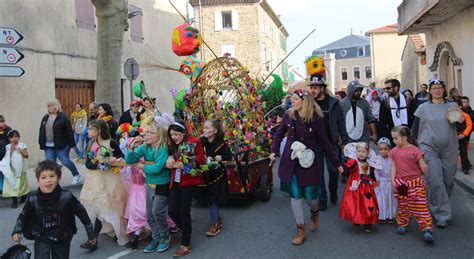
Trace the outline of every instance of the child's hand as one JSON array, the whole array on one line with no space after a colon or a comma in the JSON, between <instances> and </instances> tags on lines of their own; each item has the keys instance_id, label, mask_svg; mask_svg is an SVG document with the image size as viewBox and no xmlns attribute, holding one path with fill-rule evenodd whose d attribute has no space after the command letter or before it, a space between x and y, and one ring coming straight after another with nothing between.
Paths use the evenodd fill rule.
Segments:
<instances>
[{"instance_id":1,"label":"child's hand","mask_svg":"<svg viewBox=\"0 0 474 259\"><path fill-rule=\"evenodd\" d=\"M18 242L19 243L22 239L22 235L19 233L15 233L17 234L12 235L12 239L14 242Z\"/></svg>"},{"instance_id":2,"label":"child's hand","mask_svg":"<svg viewBox=\"0 0 474 259\"><path fill-rule=\"evenodd\" d=\"M144 164L142 163L137 163L136 165L135 163L135 168L142 170L144 169Z\"/></svg>"},{"instance_id":3,"label":"child's hand","mask_svg":"<svg viewBox=\"0 0 474 259\"><path fill-rule=\"evenodd\" d=\"M460 140L466 137L465 136L464 134L460 134L456 137L458 137L458 140Z\"/></svg>"},{"instance_id":4,"label":"child's hand","mask_svg":"<svg viewBox=\"0 0 474 259\"><path fill-rule=\"evenodd\" d=\"M420 167L421 171L425 174L428 173L429 169L428 165L425 165Z\"/></svg>"},{"instance_id":5,"label":"child's hand","mask_svg":"<svg viewBox=\"0 0 474 259\"><path fill-rule=\"evenodd\" d=\"M222 160L222 157L220 155L216 155L218 156L215 156L214 161L219 162L223 161Z\"/></svg>"},{"instance_id":6,"label":"child's hand","mask_svg":"<svg viewBox=\"0 0 474 259\"><path fill-rule=\"evenodd\" d=\"M173 167L173 168L177 168L181 169L185 167L184 166L182 162L174 162Z\"/></svg>"},{"instance_id":7,"label":"child's hand","mask_svg":"<svg viewBox=\"0 0 474 259\"><path fill-rule=\"evenodd\" d=\"M166 168L172 169L173 167L173 163L174 165L175 161L172 157L169 157L166 162Z\"/></svg>"}]
</instances>

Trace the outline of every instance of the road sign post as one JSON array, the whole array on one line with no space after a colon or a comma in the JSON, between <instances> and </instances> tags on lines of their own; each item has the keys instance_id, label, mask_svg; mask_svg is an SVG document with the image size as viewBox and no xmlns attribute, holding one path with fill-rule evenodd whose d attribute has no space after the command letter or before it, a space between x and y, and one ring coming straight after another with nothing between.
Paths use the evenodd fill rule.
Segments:
<instances>
[{"instance_id":1,"label":"road sign post","mask_svg":"<svg viewBox=\"0 0 474 259\"><path fill-rule=\"evenodd\" d=\"M130 58L128 59L127 59L124 65L124 73L127 79L129 80L130 84L130 101L134 100L133 99L133 80L134 80L138 77L139 73L139 66L135 59L134 58Z\"/></svg>"}]
</instances>

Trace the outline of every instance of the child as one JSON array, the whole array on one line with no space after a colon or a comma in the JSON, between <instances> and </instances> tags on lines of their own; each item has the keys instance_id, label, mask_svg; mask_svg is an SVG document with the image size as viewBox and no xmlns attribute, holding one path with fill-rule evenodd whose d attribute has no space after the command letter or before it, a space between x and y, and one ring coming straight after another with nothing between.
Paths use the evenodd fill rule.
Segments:
<instances>
[{"instance_id":1,"label":"child","mask_svg":"<svg viewBox=\"0 0 474 259\"><path fill-rule=\"evenodd\" d=\"M143 171L133 166L125 166L120 173L121 176L128 194L128 197L124 214L124 218L128 220L126 232L127 234L134 233L133 237L129 242L125 244L125 247L137 250L139 238L142 228L147 227L146 202L146 196L145 179ZM134 135L138 130L128 123L123 123L118 128L116 134L123 136L120 140L120 148L122 153L126 154L131 151L129 148L131 143L137 143L138 146L142 143L141 138L136 139L134 138L129 138L130 135Z\"/></svg>"},{"instance_id":2,"label":"child","mask_svg":"<svg viewBox=\"0 0 474 259\"><path fill-rule=\"evenodd\" d=\"M470 169L471 165L468 154L468 150L469 146L468 145L472 130L472 122L471 118L469 114L462 110L464 108L461 100L457 101L459 107L462 111L462 116L464 117L464 121L462 123L456 122L457 133L458 133L459 152L461 160L462 171L466 174L468 174Z\"/></svg>"},{"instance_id":3,"label":"child","mask_svg":"<svg viewBox=\"0 0 474 259\"><path fill-rule=\"evenodd\" d=\"M203 180L200 171L200 165L205 164L205 160L204 151L200 140L189 135L183 120L178 120L171 124L168 129L168 135L171 139L170 144L170 155L166 163L166 167L171 169L171 188L169 196L169 215L182 231L181 245L173 256L177 257L186 255L192 251L190 243L192 229L190 208L193 198L197 190L197 186L203 184Z\"/></svg>"},{"instance_id":4,"label":"child","mask_svg":"<svg viewBox=\"0 0 474 259\"><path fill-rule=\"evenodd\" d=\"M220 120L208 120L204 123L203 132L203 136L201 138L206 156L208 169L203 175L206 186L205 195L209 207L211 219L211 225L209 229L206 233L207 236L215 236L220 233L223 223L222 219L219 214L218 203L224 201L227 182L226 177L225 167L222 161L228 161L232 159L232 155L224 140L224 134Z\"/></svg>"},{"instance_id":5,"label":"child","mask_svg":"<svg viewBox=\"0 0 474 259\"><path fill-rule=\"evenodd\" d=\"M391 134L396 147L389 152L389 156L392 161L392 168L391 172L392 186L398 205L397 218L396 218L398 226L397 233L403 235L407 233L407 227L412 216L415 216L416 220L423 235L425 242L433 244L434 240L432 233L432 218L428 209L428 204L426 196L426 185L424 180L423 173L428 173L428 166L424 159L424 153L416 146L408 128L403 126L397 126L392 129Z\"/></svg>"},{"instance_id":6,"label":"child","mask_svg":"<svg viewBox=\"0 0 474 259\"><path fill-rule=\"evenodd\" d=\"M378 147L379 153L381 157L382 169L375 169L375 176L379 185L375 189L377 200L379 207L379 222L393 224L396 213L396 201L392 190L391 179L391 161L388 156L388 154L391 148L391 144L389 138L382 137L378 142Z\"/></svg>"},{"instance_id":7,"label":"child","mask_svg":"<svg viewBox=\"0 0 474 259\"><path fill-rule=\"evenodd\" d=\"M352 146L347 144L344 151L345 156L349 158L345 165L349 170L349 174L342 201L339 214L341 218L350 221L356 226L363 224L364 230L367 233L372 232L372 224L376 224L378 221L378 216L379 212L377 200L375 195L374 188L377 184L374 172L374 167L369 161L369 156L370 149L368 144L364 142L355 143L356 158L348 153L348 149Z\"/></svg>"},{"instance_id":8,"label":"child","mask_svg":"<svg viewBox=\"0 0 474 259\"><path fill-rule=\"evenodd\" d=\"M10 163L13 175L16 182L16 188L11 188L8 182L8 178L4 183L2 197L12 197L12 208L17 208L18 204L18 197L20 197L20 203L25 202L29 190L27 178L27 167L24 159L27 159L29 156L28 150L26 144L19 142L20 136L19 132L15 130L10 130L7 134L8 140L10 144L7 145L6 148L10 154Z\"/></svg>"},{"instance_id":9,"label":"child","mask_svg":"<svg viewBox=\"0 0 474 259\"><path fill-rule=\"evenodd\" d=\"M12 233L12 240L19 243L24 235L28 239L35 240L34 246L36 259L62 258L69 258L70 243L77 230L75 220L75 215L79 218L85 227L88 237L87 244L94 245L97 241L92 224L83 206L70 191L63 190L59 184L61 176L61 171L60 167L56 162L45 160L39 164L36 170L36 176L39 186L38 190L31 193L28 197L24 207L18 218Z\"/></svg>"},{"instance_id":10,"label":"child","mask_svg":"<svg viewBox=\"0 0 474 259\"><path fill-rule=\"evenodd\" d=\"M123 215L127 199L127 195L124 186L117 169L111 166L117 158L124 157L117 142L111 138L107 124L102 120L98 120L89 121L88 130L88 134L92 140L89 144L86 150L86 160L85 165L88 170L80 195L80 199L87 211L92 221L95 222L94 230L97 235L101 232L104 233L109 233L116 236L119 245L123 245L128 241L125 232L126 227L123 221ZM91 251L97 249L97 242L93 247L82 243L81 247L90 249Z\"/></svg>"},{"instance_id":11,"label":"child","mask_svg":"<svg viewBox=\"0 0 474 259\"><path fill-rule=\"evenodd\" d=\"M168 138L165 129L161 127L155 118L145 127L144 140L144 144L138 145L142 137L136 137L134 141L129 145L129 151L126 155L125 160L127 164L136 164L135 168L141 170L145 173L146 185L146 212L152 233L152 241L145 247L144 252L149 253L154 251L163 252L169 248L170 242L170 236L168 232L168 225L166 219L166 212L168 203L170 176L170 170L164 167L168 157ZM146 160L145 164L139 162L142 157Z\"/></svg>"}]
</instances>

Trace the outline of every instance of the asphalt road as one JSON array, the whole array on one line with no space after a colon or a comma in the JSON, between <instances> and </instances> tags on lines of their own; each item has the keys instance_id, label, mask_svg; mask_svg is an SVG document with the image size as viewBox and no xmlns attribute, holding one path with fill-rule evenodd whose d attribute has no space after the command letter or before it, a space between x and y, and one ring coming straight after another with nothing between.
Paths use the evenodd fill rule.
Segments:
<instances>
[{"instance_id":1,"label":"asphalt road","mask_svg":"<svg viewBox=\"0 0 474 259\"><path fill-rule=\"evenodd\" d=\"M425 245L414 221L412 223L406 236L395 235L396 225L376 225L373 233L368 234L346 222L338 218L338 207L330 205L327 211L322 212L320 228L314 233L307 231L307 240L302 246L292 246L291 241L295 232L295 222L291 211L289 199L279 189L277 176L271 200L265 204L259 200L234 202L220 210L224 221L224 228L218 236L211 238L204 236L210 222L207 208L196 206L192 207L193 230L192 241L193 251L186 258L336 258L474 258L474 197L456 186L452 198L454 217L452 222L446 230L435 230L436 242L434 246ZM140 250L131 251L117 245L107 235L101 235L99 241L99 249L91 253L79 248L79 244L87 239L83 227L78 220L78 234L74 237L71 247L71 258L153 258L159 256L171 257L178 245L174 238L170 249L162 254L155 253L145 254ZM10 200L0 199L0 254L9 247L11 229L21 208L10 209ZM32 241L27 240L22 242L33 250ZM309 219L309 209L306 209L306 219ZM73 189L75 194L79 195L79 189ZM343 185L339 184L341 197Z\"/></svg>"}]
</instances>

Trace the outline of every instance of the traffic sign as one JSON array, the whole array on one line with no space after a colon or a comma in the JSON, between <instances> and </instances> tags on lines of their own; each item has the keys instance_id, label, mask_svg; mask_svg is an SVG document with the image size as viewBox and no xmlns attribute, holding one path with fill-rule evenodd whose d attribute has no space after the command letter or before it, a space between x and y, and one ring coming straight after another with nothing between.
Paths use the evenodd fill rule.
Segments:
<instances>
[{"instance_id":1,"label":"traffic sign","mask_svg":"<svg viewBox=\"0 0 474 259\"><path fill-rule=\"evenodd\" d=\"M25 72L23 69L17 66L0 66L0 77L18 77L22 76Z\"/></svg>"},{"instance_id":2,"label":"traffic sign","mask_svg":"<svg viewBox=\"0 0 474 259\"><path fill-rule=\"evenodd\" d=\"M16 49L11 47L0 47L0 64L14 64L18 63L22 58L23 60L24 55Z\"/></svg>"},{"instance_id":3,"label":"traffic sign","mask_svg":"<svg viewBox=\"0 0 474 259\"><path fill-rule=\"evenodd\" d=\"M124 65L124 73L127 79L130 80L135 80L139 74L139 68L138 64L134 58L130 58L128 59L127 59Z\"/></svg>"},{"instance_id":4,"label":"traffic sign","mask_svg":"<svg viewBox=\"0 0 474 259\"><path fill-rule=\"evenodd\" d=\"M0 27L0 44L14 45L20 42L23 38L23 36L13 28L4 27Z\"/></svg>"}]
</instances>

